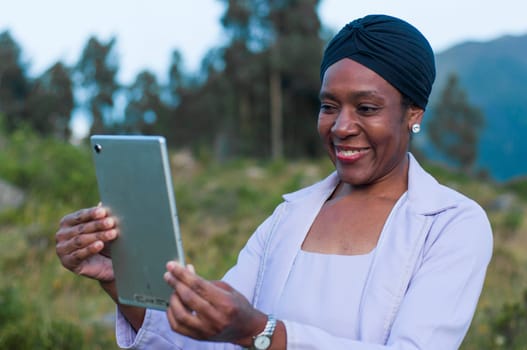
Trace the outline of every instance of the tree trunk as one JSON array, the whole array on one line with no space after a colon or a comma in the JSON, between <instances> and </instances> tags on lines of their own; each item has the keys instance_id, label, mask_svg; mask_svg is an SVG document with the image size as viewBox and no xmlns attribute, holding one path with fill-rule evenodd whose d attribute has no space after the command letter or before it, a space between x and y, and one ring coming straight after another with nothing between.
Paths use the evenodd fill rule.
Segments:
<instances>
[{"instance_id":1,"label":"tree trunk","mask_svg":"<svg viewBox=\"0 0 527 350\"><path fill-rule=\"evenodd\" d=\"M283 132L282 127L283 123L282 106L282 97L281 76L278 69L273 69L270 76L270 87L271 119L271 142L272 158L275 160L283 158Z\"/></svg>"}]
</instances>

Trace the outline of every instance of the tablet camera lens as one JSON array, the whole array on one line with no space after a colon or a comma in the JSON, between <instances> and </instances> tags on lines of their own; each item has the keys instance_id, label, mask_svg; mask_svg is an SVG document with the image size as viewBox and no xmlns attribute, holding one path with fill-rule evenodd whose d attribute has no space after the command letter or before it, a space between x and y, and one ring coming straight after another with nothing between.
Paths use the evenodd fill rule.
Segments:
<instances>
[{"instance_id":1,"label":"tablet camera lens","mask_svg":"<svg viewBox=\"0 0 527 350\"><path fill-rule=\"evenodd\" d=\"M99 144L95 144L94 147L94 149L96 153L100 153L102 150L102 145Z\"/></svg>"}]
</instances>

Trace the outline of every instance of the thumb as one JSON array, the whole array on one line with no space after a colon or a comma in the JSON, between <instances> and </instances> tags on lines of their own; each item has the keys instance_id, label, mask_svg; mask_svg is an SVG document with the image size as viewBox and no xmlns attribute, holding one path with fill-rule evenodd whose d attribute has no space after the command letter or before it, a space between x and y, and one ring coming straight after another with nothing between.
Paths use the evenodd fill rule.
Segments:
<instances>
[{"instance_id":1,"label":"thumb","mask_svg":"<svg viewBox=\"0 0 527 350\"><path fill-rule=\"evenodd\" d=\"M217 287L229 292L233 291L234 289L227 283L223 281L219 280L211 281L211 283Z\"/></svg>"}]
</instances>

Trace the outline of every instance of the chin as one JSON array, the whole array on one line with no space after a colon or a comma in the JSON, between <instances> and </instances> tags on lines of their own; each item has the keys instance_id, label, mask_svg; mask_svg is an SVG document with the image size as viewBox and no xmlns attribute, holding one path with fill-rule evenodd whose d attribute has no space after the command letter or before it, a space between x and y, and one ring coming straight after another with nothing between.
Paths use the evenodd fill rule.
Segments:
<instances>
[{"instance_id":1,"label":"chin","mask_svg":"<svg viewBox=\"0 0 527 350\"><path fill-rule=\"evenodd\" d=\"M351 175L349 171L341 171L337 166L337 173L339 177L340 180L344 183L354 186L359 186L366 185L370 182L369 177L363 174L352 173Z\"/></svg>"}]
</instances>

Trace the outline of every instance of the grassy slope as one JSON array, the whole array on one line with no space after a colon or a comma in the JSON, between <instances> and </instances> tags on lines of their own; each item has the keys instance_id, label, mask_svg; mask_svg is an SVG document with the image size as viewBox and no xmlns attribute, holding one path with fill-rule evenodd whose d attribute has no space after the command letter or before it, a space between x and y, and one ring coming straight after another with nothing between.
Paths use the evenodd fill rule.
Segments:
<instances>
[{"instance_id":1,"label":"grassy slope","mask_svg":"<svg viewBox=\"0 0 527 350\"><path fill-rule=\"evenodd\" d=\"M50 146L41 144L34 147L50 151L49 159L31 159L35 164L16 170L21 151L9 150L3 154L12 160L0 159L6 166L0 170L0 177L16 182L22 172L27 182L18 184L30 189L26 205L19 210L0 214L0 266L3 277L0 281L0 288L15 287L20 299L27 303L40 323L46 324L53 320L65 320L79 326L83 331L86 348L113 348L111 315L114 307L99 290L96 283L74 276L62 268L55 257L53 236L60 216L79 207L96 204L96 196L89 156L86 150L73 150L70 158L63 156L60 164L53 163L66 146ZM196 267L198 272L209 278L219 278L235 261L237 253L250 234L281 200L281 195L312 183L329 173L332 167L327 161L263 162L240 160L221 165L204 160L198 162L182 153L172 155L177 201L187 257ZM527 287L527 226L521 219L526 211L526 201L519 196L512 195L506 210L493 209L497 198L512 191L488 182L482 182L433 166L427 166L441 181L476 199L487 209L495 231L496 243L495 254L475 320L463 349L488 349L491 330L487 320L507 301L519 300L521 291ZM27 148L23 157L34 157ZM75 167L84 169L75 175ZM51 171L42 170L47 165ZM510 212L518 214L511 218ZM82 181L74 177L85 177Z\"/></svg>"}]
</instances>

